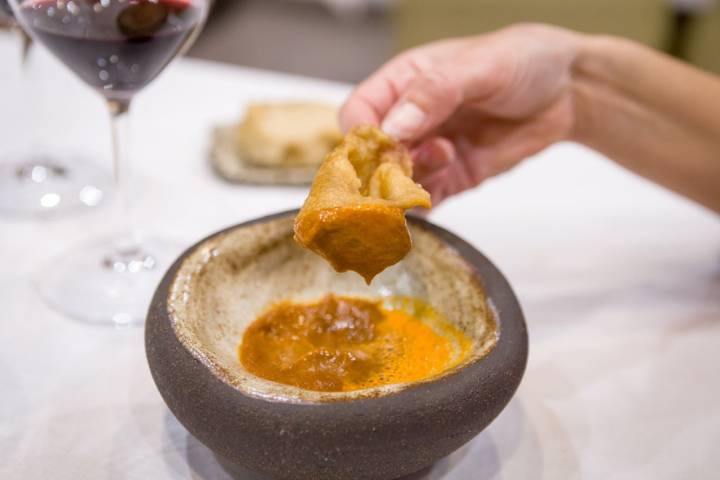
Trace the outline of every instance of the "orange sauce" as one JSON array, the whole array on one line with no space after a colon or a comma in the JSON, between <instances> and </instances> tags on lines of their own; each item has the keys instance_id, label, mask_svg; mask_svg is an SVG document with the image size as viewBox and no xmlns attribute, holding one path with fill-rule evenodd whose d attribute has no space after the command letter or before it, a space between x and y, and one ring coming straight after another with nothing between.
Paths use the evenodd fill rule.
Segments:
<instances>
[{"instance_id":1,"label":"orange sauce","mask_svg":"<svg viewBox=\"0 0 720 480\"><path fill-rule=\"evenodd\" d=\"M328 295L318 302L310 303L281 302L268 309L247 328L239 349L240 361L250 373L269 380L310 390L334 392L352 391L385 385L420 381L434 377L461 363L467 357L471 343L465 334L445 320L431 308L418 300L399 297L391 299L389 308L379 302L357 298Z\"/></svg>"}]
</instances>

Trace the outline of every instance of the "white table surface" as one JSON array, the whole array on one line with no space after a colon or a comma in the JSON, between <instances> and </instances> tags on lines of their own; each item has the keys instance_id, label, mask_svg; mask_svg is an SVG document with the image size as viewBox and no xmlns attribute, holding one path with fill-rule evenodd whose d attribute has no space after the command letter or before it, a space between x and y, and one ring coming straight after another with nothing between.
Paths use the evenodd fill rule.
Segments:
<instances>
[{"instance_id":1,"label":"white table surface","mask_svg":"<svg viewBox=\"0 0 720 480\"><path fill-rule=\"evenodd\" d=\"M493 259L514 285L527 317L531 349L527 372L516 396L496 421L470 444L433 468L424 478L455 480L516 479L717 479L720 458L720 219L715 215L626 172L585 148L565 143L552 148L508 174L438 207L429 218L466 238ZM109 231L103 209L90 213L49 220L0 218L0 479L224 479L229 477L216 465L211 454L182 428L165 407L148 373L140 328L121 331L87 326L64 318L41 304L31 281L60 252ZM189 243L225 226L301 204L303 189L237 186L218 181L205 162L210 126L235 119L249 100L283 98L342 100L349 90L345 85L182 59L138 97L134 110L139 219L152 230ZM102 102L42 52L36 52L27 78L19 76L14 39L0 35L0 148L15 143L30 131L45 144L96 153L98 160L109 165L107 124ZM28 118L26 91L33 90L37 114Z\"/></svg>"}]
</instances>

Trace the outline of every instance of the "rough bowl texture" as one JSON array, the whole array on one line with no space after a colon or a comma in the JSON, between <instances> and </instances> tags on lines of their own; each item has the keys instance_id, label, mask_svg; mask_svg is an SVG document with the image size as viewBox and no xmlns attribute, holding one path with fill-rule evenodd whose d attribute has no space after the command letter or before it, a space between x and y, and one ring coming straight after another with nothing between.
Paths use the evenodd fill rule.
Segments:
<instances>
[{"instance_id":1,"label":"rough bowl texture","mask_svg":"<svg viewBox=\"0 0 720 480\"><path fill-rule=\"evenodd\" d=\"M146 354L155 383L171 411L196 438L230 463L279 479L394 479L420 470L457 449L484 429L505 407L521 381L527 358L527 333L521 309L506 279L483 255L458 237L421 219L409 218L414 247L406 259L381 274L369 287L354 273L335 274L319 257L296 246L292 240L292 223L295 212L284 212L239 225L210 236L185 252L165 275L153 298L146 325ZM377 298L389 295L419 296L465 332L474 344L466 362L441 376L423 382L342 393L312 392L256 378L243 369L237 358L237 348L245 328L267 305L282 299L315 299L329 292Z\"/></svg>"}]
</instances>

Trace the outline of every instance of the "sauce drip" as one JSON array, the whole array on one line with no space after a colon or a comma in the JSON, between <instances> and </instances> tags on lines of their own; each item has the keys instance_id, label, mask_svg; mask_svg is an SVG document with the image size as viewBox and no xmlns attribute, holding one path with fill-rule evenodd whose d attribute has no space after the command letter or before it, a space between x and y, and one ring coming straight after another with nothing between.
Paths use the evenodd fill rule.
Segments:
<instances>
[{"instance_id":1,"label":"sauce drip","mask_svg":"<svg viewBox=\"0 0 720 480\"><path fill-rule=\"evenodd\" d=\"M251 324L246 331L239 349L240 361L250 373L269 380L310 390L333 392L352 391L385 385L421 381L434 377L462 362L466 357L470 348L470 340L458 329L443 319L430 307L415 299L397 298L391 308L384 308L381 302L357 298L329 295L316 303L299 303L284 301L271 307Z\"/></svg>"}]
</instances>

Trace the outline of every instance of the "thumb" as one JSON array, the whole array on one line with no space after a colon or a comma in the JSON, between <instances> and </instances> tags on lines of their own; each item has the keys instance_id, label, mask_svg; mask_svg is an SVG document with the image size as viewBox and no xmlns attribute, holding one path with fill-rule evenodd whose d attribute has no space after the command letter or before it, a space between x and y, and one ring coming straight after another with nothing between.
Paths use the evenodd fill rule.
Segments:
<instances>
[{"instance_id":1,"label":"thumb","mask_svg":"<svg viewBox=\"0 0 720 480\"><path fill-rule=\"evenodd\" d=\"M386 133L403 141L414 141L419 140L445 122L457 109L461 104L464 98L464 89L462 83L462 73L459 69L445 70L436 66L429 70L419 72L395 104L389 111L381 125L381 129Z\"/></svg>"},{"instance_id":2,"label":"thumb","mask_svg":"<svg viewBox=\"0 0 720 480\"><path fill-rule=\"evenodd\" d=\"M428 68L420 69L385 117L381 125L382 130L400 140L412 142L421 139L446 122L465 101L484 102L489 100L502 89L503 81L499 62L493 52L487 51L482 59L477 56L470 60L460 56L448 61L434 64Z\"/></svg>"}]
</instances>

